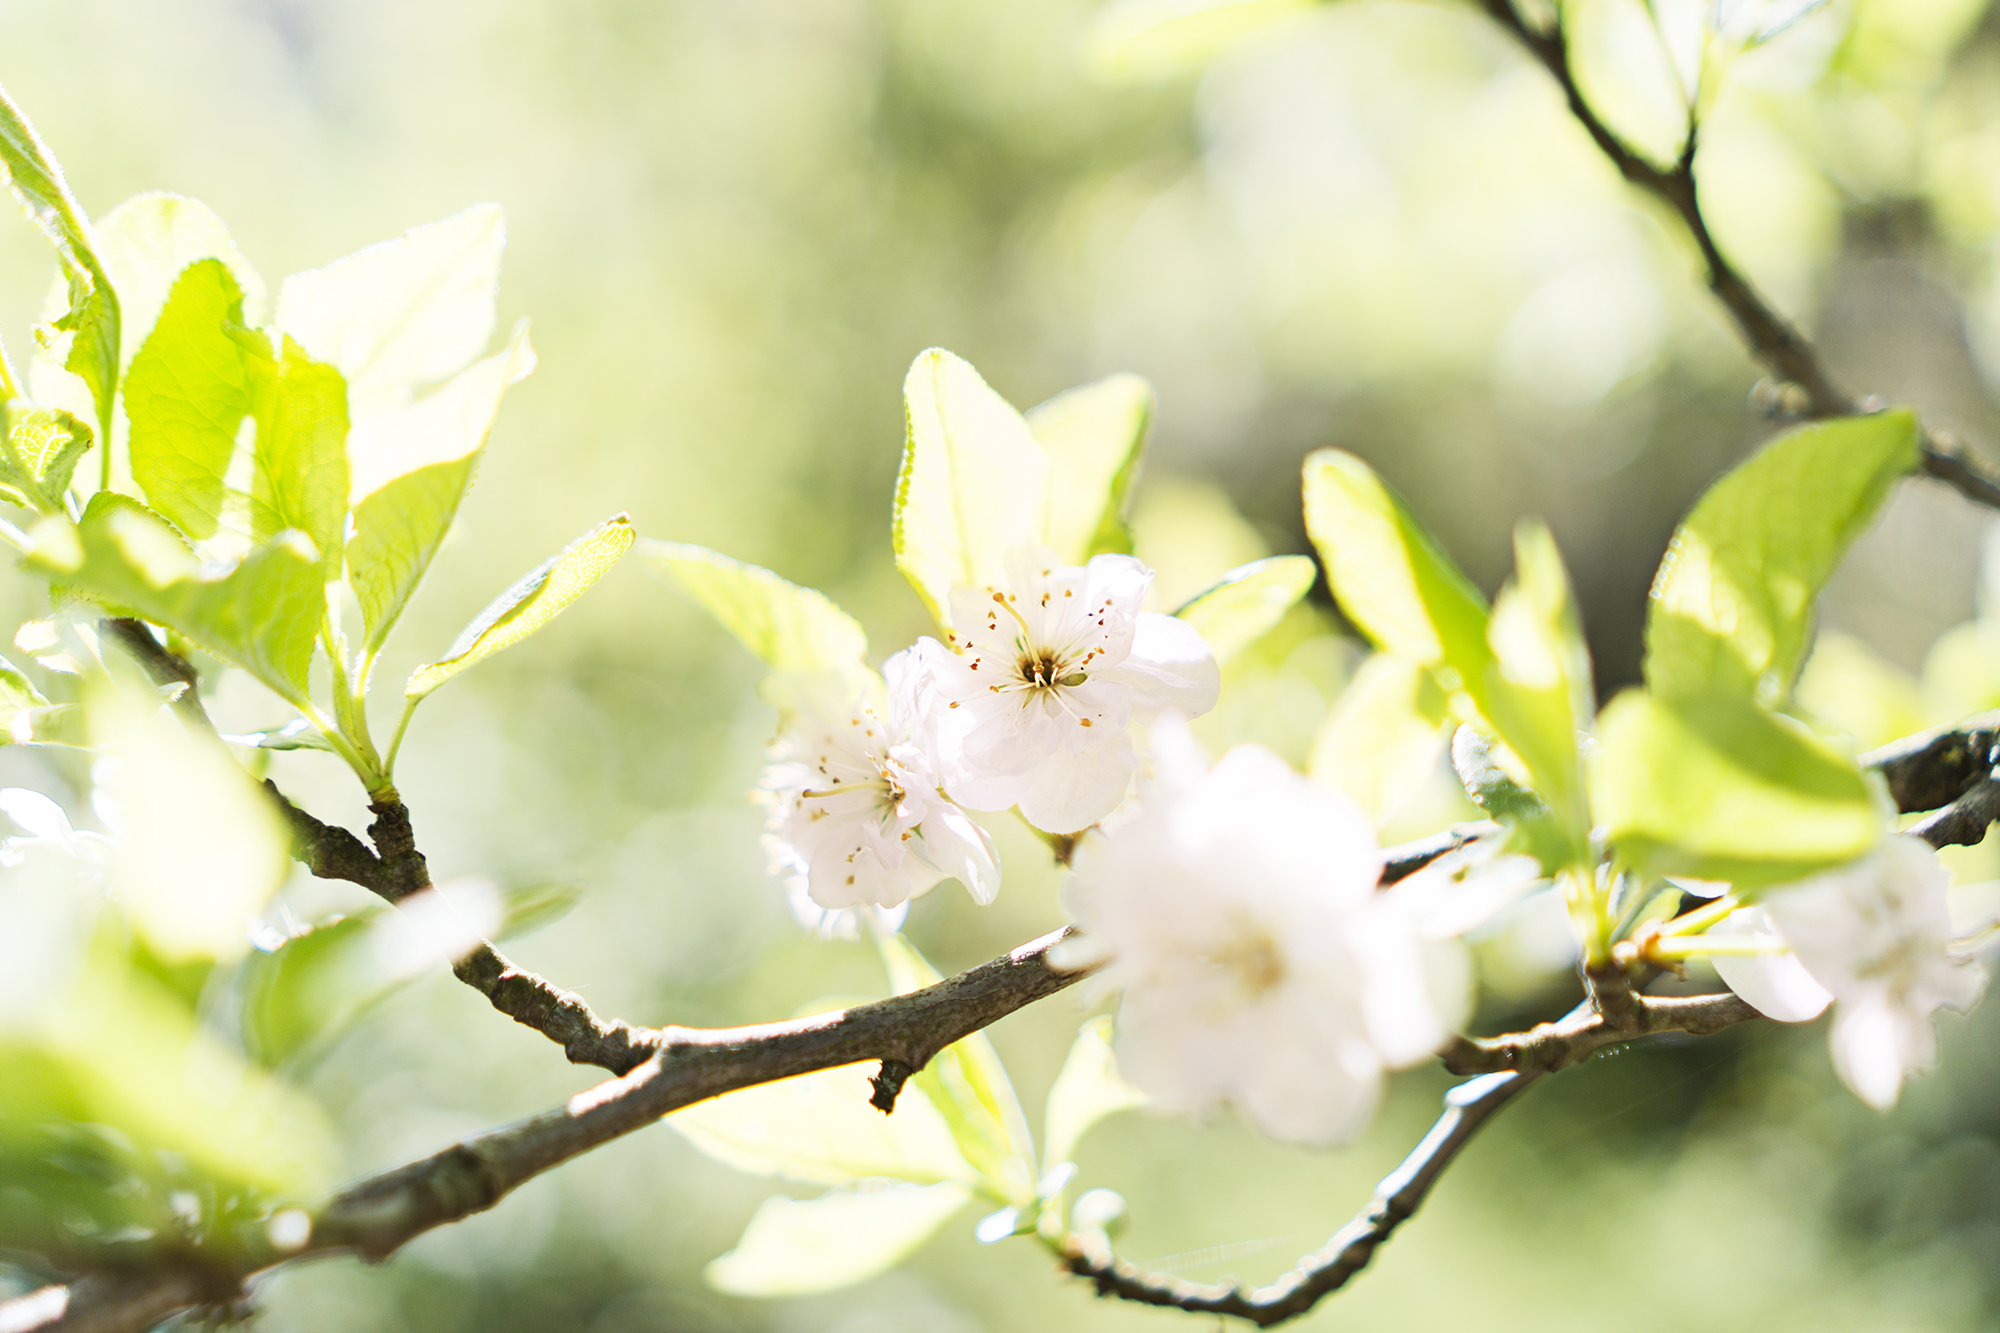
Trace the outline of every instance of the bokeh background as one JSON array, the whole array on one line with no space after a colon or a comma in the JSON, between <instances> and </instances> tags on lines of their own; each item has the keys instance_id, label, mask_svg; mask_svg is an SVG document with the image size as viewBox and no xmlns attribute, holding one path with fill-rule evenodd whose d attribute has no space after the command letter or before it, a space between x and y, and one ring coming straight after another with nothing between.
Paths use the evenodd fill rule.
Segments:
<instances>
[{"instance_id":1,"label":"bokeh background","mask_svg":"<svg viewBox=\"0 0 2000 1333\"><path fill-rule=\"evenodd\" d=\"M1206 69L1111 87L1078 64L1088 0L423 0L0 0L0 79L35 121L93 214L144 188L182 191L217 208L268 282L488 198L510 218L500 318L533 317L541 369L510 396L461 527L391 647L384 680L435 654L498 589L595 521L626 508L647 536L705 543L827 590L865 621L880 657L922 631L919 606L890 565L888 515L906 364L926 345L952 347L1021 407L1114 369L1148 375L1161 403L1137 524L1165 608L1245 558L1304 549L1296 473L1311 448L1349 447L1386 473L1489 592L1506 575L1516 519L1546 517L1570 561L1606 694L1636 678L1644 592L1672 524L1705 483L1776 427L1681 235L1598 160L1547 80L1466 5L1346 0L1280 22ZM1512 1329L1986 1329L2000 1318L2000 1017L1944 1021L1945 1062L1882 1118L1833 1082L1820 1030L1759 1029L1604 1058L1542 1086L1484 1136L1366 1276L1305 1326ZM435 871L582 886L582 906L508 952L634 1023L718 1024L778 1018L821 995L879 993L885 983L866 946L805 939L764 871L749 789L771 728L750 659L634 558L541 637L442 691L420 714L398 775ZM1738 68L1705 122L1701 181L1722 243L1821 343L1843 380L1989 446L2000 442L2000 24L1979 0L1836 0ZM758 1304L711 1293L700 1277L773 1185L711 1164L665 1127L603 1149L373 1270L344 1261L290 1271L263 1288L263 1326L275 1330L958 1330L1185 1327L1188 1316L1097 1303L1026 1241L975 1247L969 1213L905 1268L838 1294ZM1277 1149L1235 1124L1117 1118L1084 1144L1082 1183L1123 1190L1136 1217L1123 1249L1194 1277L1271 1277L1343 1221L1429 1122L1443 1077L1406 1074L1367 1141L1337 1154ZM1994 703L2000 631L1979 618L1983 517L1940 486L1909 482L1830 592L1806 701L1866 744ZM548 1105L595 1081L444 976L381 1004L311 1075L359 1176ZM1356 659L1322 594L1232 675L1210 744L1255 735L1298 761ZM1017 827L997 820L1009 883L990 909L948 887L915 906L911 936L950 971L1058 925L1057 876ZM1633 0L1572 0L1585 79L1633 141L1669 152L1676 121L1670 74ZM1520 937L1491 947L1482 1024L1516 1024L1559 1013L1575 990L1556 958ZM1063 996L992 1030L1033 1113L1085 1011ZM0 225L0 329L19 352L53 266L29 227ZM363 825L361 792L331 758L287 755L273 772L322 817ZM0 778L69 798L82 774L61 757L5 751ZM359 905L339 887L294 881L283 906L295 921ZM1438 784L1391 819L1390 835L1420 833L1458 815ZM255 692L225 683L219 708L240 727L277 721ZM27 580L0 582L0 610L38 614ZM1983 849L1960 860L1968 881L1996 874Z\"/></svg>"}]
</instances>

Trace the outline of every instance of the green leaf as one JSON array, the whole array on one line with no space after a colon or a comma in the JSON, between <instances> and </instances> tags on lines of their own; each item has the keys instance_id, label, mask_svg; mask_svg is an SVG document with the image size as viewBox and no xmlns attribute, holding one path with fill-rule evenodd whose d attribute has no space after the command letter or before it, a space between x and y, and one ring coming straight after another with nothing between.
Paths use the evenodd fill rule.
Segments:
<instances>
[{"instance_id":1,"label":"green leaf","mask_svg":"<svg viewBox=\"0 0 2000 1333\"><path fill-rule=\"evenodd\" d=\"M1276 627L1289 609L1308 593L1317 575L1313 560L1306 556L1284 555L1251 562L1225 573L1218 583L1185 603L1173 613L1193 626L1207 643L1220 663L1226 661Z\"/></svg>"},{"instance_id":2,"label":"green leaf","mask_svg":"<svg viewBox=\"0 0 2000 1333\"><path fill-rule=\"evenodd\" d=\"M749 1297L795 1296L841 1289L891 1269L933 1236L971 1197L964 1185L943 1183L925 1186L898 1184L838 1191L803 1202L779 1194L762 1202L734 1249L708 1264L704 1274L711 1288L730 1294Z\"/></svg>"},{"instance_id":3,"label":"green leaf","mask_svg":"<svg viewBox=\"0 0 2000 1333\"><path fill-rule=\"evenodd\" d=\"M516 582L486 607L460 634L443 660L417 667L409 679L405 693L412 702L422 699L450 679L487 658L532 636L592 587L632 545L636 535L628 515L621 513L610 519Z\"/></svg>"},{"instance_id":4,"label":"green leaf","mask_svg":"<svg viewBox=\"0 0 2000 1333\"><path fill-rule=\"evenodd\" d=\"M742 1171L828 1185L850 1184L876 1176L927 1184L948 1181L977 1186L981 1175L961 1154L949 1124L920 1086L905 1086L893 1114L885 1116L869 1104L870 1086L864 1066L855 1065L812 1073L736 1091L673 1113L666 1120L709 1157Z\"/></svg>"},{"instance_id":5,"label":"green leaf","mask_svg":"<svg viewBox=\"0 0 2000 1333\"><path fill-rule=\"evenodd\" d=\"M1592 767L1592 808L1622 860L1649 877L1672 875L1731 881L1739 890L1786 882L1857 857L1875 845L1885 825L1885 813L1855 758L1797 724L1733 695L1668 699L1638 690L1624 692L1606 708L1599 721L1599 753Z\"/></svg>"},{"instance_id":6,"label":"green leaf","mask_svg":"<svg viewBox=\"0 0 2000 1333\"><path fill-rule=\"evenodd\" d=\"M494 327L499 264L505 241L505 219L499 205L482 204L366 248L319 269L293 274L280 285L276 325L301 344L314 359L335 366L349 385L353 415L358 419L407 403L414 387L447 379L467 366L486 347Z\"/></svg>"},{"instance_id":7,"label":"green leaf","mask_svg":"<svg viewBox=\"0 0 2000 1333\"><path fill-rule=\"evenodd\" d=\"M215 534L225 501L227 475L241 424L251 407L250 377L241 348L224 327L241 325L242 291L221 259L207 259L189 266L174 284L149 336L132 360L125 387L132 475L153 507L191 537L202 540Z\"/></svg>"},{"instance_id":8,"label":"green leaf","mask_svg":"<svg viewBox=\"0 0 2000 1333\"><path fill-rule=\"evenodd\" d=\"M1653 584L1646 634L1646 681L1655 694L1674 695L1734 691L1776 707L1787 696L1810 637L1813 601L1853 540L1869 525L1895 480L1918 462L1919 429L1914 413L1902 410L1811 424L1777 438L1710 488L1675 532Z\"/></svg>"},{"instance_id":9,"label":"green leaf","mask_svg":"<svg viewBox=\"0 0 2000 1333\"><path fill-rule=\"evenodd\" d=\"M291 528L305 533L317 551L326 582L340 577L349 495L347 388L335 368L313 361L287 336L242 330L237 336L249 377L250 409L256 421L255 463L251 509L253 540L266 541Z\"/></svg>"},{"instance_id":10,"label":"green leaf","mask_svg":"<svg viewBox=\"0 0 2000 1333\"><path fill-rule=\"evenodd\" d=\"M1085 70L1101 80L1120 84L1156 82L1194 71L1229 48L1271 24L1311 7L1315 0L1113 0L1095 13L1079 41L1079 54Z\"/></svg>"},{"instance_id":11,"label":"green leaf","mask_svg":"<svg viewBox=\"0 0 2000 1333\"><path fill-rule=\"evenodd\" d=\"M30 532L35 544L23 563L58 585L117 610L166 626L211 654L244 669L295 705L306 703L308 671L325 605L323 584L315 555L294 537L285 537L252 551L235 564L220 568L200 565L167 522L135 500L112 492L94 495L78 525L51 516Z\"/></svg>"},{"instance_id":12,"label":"green leaf","mask_svg":"<svg viewBox=\"0 0 2000 1333\"><path fill-rule=\"evenodd\" d=\"M1471 726L1462 724L1453 734L1451 748L1453 766L1469 798L1494 818L1502 820L1547 819L1550 807L1538 793L1520 784L1494 754L1493 743Z\"/></svg>"},{"instance_id":13,"label":"green leaf","mask_svg":"<svg viewBox=\"0 0 2000 1333\"><path fill-rule=\"evenodd\" d=\"M1308 764L1309 776L1343 790L1360 804L1378 828L1415 793L1436 768L1445 740L1443 728L1450 711L1447 698L1424 666L1383 652L1365 660L1333 707L1314 742Z\"/></svg>"},{"instance_id":14,"label":"green leaf","mask_svg":"<svg viewBox=\"0 0 2000 1333\"><path fill-rule=\"evenodd\" d=\"M266 293L262 278L239 250L222 219L199 200L164 192L144 192L121 203L93 224L99 257L120 299L122 359L128 365L153 329L174 285L190 265L210 257L224 263L242 295L244 312L239 322L254 325L262 321Z\"/></svg>"},{"instance_id":15,"label":"green leaf","mask_svg":"<svg viewBox=\"0 0 2000 1333\"><path fill-rule=\"evenodd\" d=\"M647 541L642 553L658 568L676 578L742 645L777 671L850 671L862 667L867 641L860 624L819 591L795 585L760 567L742 563L696 545Z\"/></svg>"},{"instance_id":16,"label":"green leaf","mask_svg":"<svg viewBox=\"0 0 2000 1333\"><path fill-rule=\"evenodd\" d=\"M402 614L445 537L473 478L506 388L531 374L537 361L524 322L517 326L509 349L465 369L441 389L415 404L364 420L353 429L348 445L354 532L346 547L347 574L364 617L364 653L377 653Z\"/></svg>"},{"instance_id":17,"label":"green leaf","mask_svg":"<svg viewBox=\"0 0 2000 1333\"><path fill-rule=\"evenodd\" d=\"M506 889L501 898L502 920L493 937L496 942L531 934L566 917L581 902L585 891L578 886L552 883L541 883Z\"/></svg>"},{"instance_id":18,"label":"green leaf","mask_svg":"<svg viewBox=\"0 0 2000 1333\"><path fill-rule=\"evenodd\" d=\"M1076 1147L1088 1130L1105 1117L1144 1104L1147 1097L1119 1077L1111 1045L1113 1026L1110 1016L1101 1014L1083 1024L1048 1095L1044 1119L1047 1167L1073 1159Z\"/></svg>"},{"instance_id":19,"label":"green leaf","mask_svg":"<svg viewBox=\"0 0 2000 1333\"><path fill-rule=\"evenodd\" d=\"M4 438L0 438L0 499L46 514L64 513L64 500L77 462L93 443L91 428L66 411L17 401L6 405L0 419L4 424Z\"/></svg>"},{"instance_id":20,"label":"green leaf","mask_svg":"<svg viewBox=\"0 0 2000 1333\"><path fill-rule=\"evenodd\" d=\"M381 986L368 965L370 915L336 917L288 940L277 950L252 954L242 965L240 1020L245 1049L253 1060L267 1067L306 1062L327 1049L333 1040L394 987Z\"/></svg>"},{"instance_id":21,"label":"green leaf","mask_svg":"<svg viewBox=\"0 0 2000 1333\"><path fill-rule=\"evenodd\" d=\"M68 287L68 309L48 327L36 329L38 341L53 354L66 333L71 339L62 366L84 380L96 405L98 436L108 438L120 362L120 311L118 299L96 253L88 223L65 182L61 169L14 102L0 89L0 175L55 250Z\"/></svg>"},{"instance_id":22,"label":"green leaf","mask_svg":"<svg viewBox=\"0 0 2000 1333\"><path fill-rule=\"evenodd\" d=\"M955 587L975 588L1003 581L1006 551L1041 538L1045 518L1051 462L1022 416L982 380L970 365L950 352L935 348L918 355L904 382L907 434L894 503L893 540L896 563L941 626L949 627L949 594Z\"/></svg>"},{"instance_id":23,"label":"green leaf","mask_svg":"<svg viewBox=\"0 0 2000 1333\"><path fill-rule=\"evenodd\" d=\"M975 1033L946 1048L911 1079L944 1116L965 1159L977 1168L992 1193L1009 1202L1023 1204L1033 1199L1035 1151L1032 1135L1012 1084L995 1049L984 1033ZM900 995L937 983L943 978L901 933L876 939L894 991Z\"/></svg>"},{"instance_id":24,"label":"green leaf","mask_svg":"<svg viewBox=\"0 0 2000 1333\"><path fill-rule=\"evenodd\" d=\"M1382 650L1431 668L1449 694L1482 692L1492 655L1486 639L1487 613L1483 598L1393 491L1363 461L1343 451L1327 449L1307 457L1304 470L1304 504L1307 529L1321 557L1331 590L1346 615Z\"/></svg>"},{"instance_id":25,"label":"green leaf","mask_svg":"<svg viewBox=\"0 0 2000 1333\"><path fill-rule=\"evenodd\" d=\"M1025 417L1031 432L1048 456L1050 465L1043 539L1066 563L1081 564L1092 555L1105 551L1129 554L1134 546L1126 521L1131 491L1136 482L1156 401L1152 385L1134 374L1118 374L1065 392L1030 410Z\"/></svg>"},{"instance_id":26,"label":"green leaf","mask_svg":"<svg viewBox=\"0 0 2000 1333\"><path fill-rule=\"evenodd\" d=\"M1595 708L1590 657L1582 635L1571 586L1552 536L1544 525L1529 520L1516 527L1516 578L1502 590L1490 618L1487 637L1493 656L1481 702L1490 722L1524 769L1527 780L1574 839L1579 856L1587 856L1590 815L1583 784L1579 737L1588 730Z\"/></svg>"}]
</instances>

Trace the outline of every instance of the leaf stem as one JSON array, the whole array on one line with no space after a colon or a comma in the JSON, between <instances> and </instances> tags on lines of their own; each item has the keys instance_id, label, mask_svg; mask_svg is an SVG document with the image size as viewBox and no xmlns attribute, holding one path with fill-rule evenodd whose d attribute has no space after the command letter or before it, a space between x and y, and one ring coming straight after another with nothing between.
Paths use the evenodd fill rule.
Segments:
<instances>
[{"instance_id":1,"label":"leaf stem","mask_svg":"<svg viewBox=\"0 0 2000 1333\"><path fill-rule=\"evenodd\" d=\"M1704 906L1661 924L1657 934L1663 939L1703 932L1742 906L1741 902L1732 894L1723 894Z\"/></svg>"},{"instance_id":2,"label":"leaf stem","mask_svg":"<svg viewBox=\"0 0 2000 1333\"><path fill-rule=\"evenodd\" d=\"M1706 936L1662 938L1651 943L1646 950L1648 958L1670 959L1706 956L1762 956L1789 951L1783 939L1771 934Z\"/></svg>"}]
</instances>

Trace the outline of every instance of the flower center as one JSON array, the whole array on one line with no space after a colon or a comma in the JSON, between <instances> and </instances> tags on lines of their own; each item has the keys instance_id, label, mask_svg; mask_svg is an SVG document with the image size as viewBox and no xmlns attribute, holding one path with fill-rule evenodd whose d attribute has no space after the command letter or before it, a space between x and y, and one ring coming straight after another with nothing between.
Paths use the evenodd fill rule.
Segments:
<instances>
[{"instance_id":1,"label":"flower center","mask_svg":"<svg viewBox=\"0 0 2000 1333\"><path fill-rule=\"evenodd\" d=\"M1266 929L1252 927L1238 933L1206 956L1206 961L1233 981L1249 999L1258 999L1275 989L1284 981L1286 970L1280 946Z\"/></svg>"}]
</instances>

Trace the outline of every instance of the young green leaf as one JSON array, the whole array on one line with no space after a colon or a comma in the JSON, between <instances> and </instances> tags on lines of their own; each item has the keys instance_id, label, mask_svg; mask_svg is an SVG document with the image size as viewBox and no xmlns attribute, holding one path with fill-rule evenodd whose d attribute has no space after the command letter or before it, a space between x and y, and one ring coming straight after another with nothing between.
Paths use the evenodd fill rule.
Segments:
<instances>
[{"instance_id":1,"label":"young green leaf","mask_svg":"<svg viewBox=\"0 0 2000 1333\"><path fill-rule=\"evenodd\" d=\"M1033 1139L1011 1080L986 1034L975 1033L946 1048L910 1081L923 1089L948 1122L962 1154L980 1172L992 1194L1014 1203L1027 1203L1032 1194L1035 1154ZM877 939L893 991L900 994L938 983L943 978L901 933Z\"/></svg>"},{"instance_id":2,"label":"young green leaf","mask_svg":"<svg viewBox=\"0 0 2000 1333\"><path fill-rule=\"evenodd\" d=\"M1583 784L1579 736L1590 728L1595 702L1589 653L1583 638L1570 583L1551 534L1541 523L1522 522L1515 532L1516 574L1495 603L1486 635L1494 656L1481 702L1489 721L1524 768L1529 783L1576 842L1579 854L1586 854L1590 815Z\"/></svg>"},{"instance_id":3,"label":"young green leaf","mask_svg":"<svg viewBox=\"0 0 2000 1333\"><path fill-rule=\"evenodd\" d=\"M755 1212L734 1249L711 1262L704 1272L709 1285L719 1291L745 1297L796 1296L844 1288L891 1269L933 1236L972 1196L964 1184L916 1185L900 1183L835 1191L808 1201L777 1195L765 1200Z\"/></svg>"},{"instance_id":4,"label":"young green leaf","mask_svg":"<svg viewBox=\"0 0 2000 1333\"><path fill-rule=\"evenodd\" d=\"M236 564L220 569L200 565L167 521L129 497L102 492L93 497L78 525L51 516L31 530L34 545L23 564L60 586L117 610L166 626L212 654L245 669L294 705L307 701L307 676L325 607L323 582L315 554L293 536L254 549Z\"/></svg>"},{"instance_id":5,"label":"young green leaf","mask_svg":"<svg viewBox=\"0 0 2000 1333\"><path fill-rule=\"evenodd\" d=\"M248 375L250 411L256 422L255 463L251 501L252 538L267 542L289 528L304 532L316 548L326 582L340 577L349 496L348 419L345 383L333 367L312 361L291 338L259 331L240 331L236 336Z\"/></svg>"},{"instance_id":6,"label":"young green leaf","mask_svg":"<svg viewBox=\"0 0 2000 1333\"><path fill-rule=\"evenodd\" d=\"M403 612L444 539L473 478L506 388L531 374L537 361L523 320L507 350L465 369L440 390L413 404L363 420L354 427L348 442L353 529L345 554L349 580L364 617L364 653L377 653Z\"/></svg>"},{"instance_id":7,"label":"young green leaf","mask_svg":"<svg viewBox=\"0 0 2000 1333\"><path fill-rule=\"evenodd\" d=\"M1307 768L1312 779L1340 788L1359 803L1378 827L1409 799L1436 768L1445 743L1444 728L1450 704L1430 673L1421 665L1387 653L1377 653L1364 662L1333 707L1314 742Z\"/></svg>"},{"instance_id":8,"label":"young green leaf","mask_svg":"<svg viewBox=\"0 0 2000 1333\"><path fill-rule=\"evenodd\" d=\"M778 671L851 671L862 667L867 642L861 626L818 590L797 586L760 567L742 563L696 545L647 541L641 551L655 567L673 576L747 649Z\"/></svg>"},{"instance_id":9,"label":"young green leaf","mask_svg":"<svg viewBox=\"0 0 2000 1333\"><path fill-rule=\"evenodd\" d=\"M250 378L240 346L224 329L241 324L243 296L233 275L220 259L206 259L189 266L173 285L149 335L132 360L125 387L132 474L153 507L191 537L202 540L215 534L225 501L226 479L241 423L251 409Z\"/></svg>"},{"instance_id":10,"label":"young green leaf","mask_svg":"<svg viewBox=\"0 0 2000 1333\"><path fill-rule=\"evenodd\" d=\"M199 200L164 192L145 192L126 200L93 223L97 252L120 300L122 359L128 366L151 332L175 284L190 265L212 257L225 265L242 295L243 312L238 322L254 326L262 322L266 293L263 280L236 245L222 219Z\"/></svg>"},{"instance_id":11,"label":"young green leaf","mask_svg":"<svg viewBox=\"0 0 2000 1333\"><path fill-rule=\"evenodd\" d=\"M1487 611L1482 597L1398 497L1363 461L1343 451L1327 449L1307 457L1304 470L1304 504L1307 529L1321 558L1333 594L1348 617L1382 650L1431 668L1448 693L1482 693L1492 655L1486 639Z\"/></svg>"},{"instance_id":12,"label":"young green leaf","mask_svg":"<svg viewBox=\"0 0 2000 1333\"><path fill-rule=\"evenodd\" d=\"M1144 1104L1147 1097L1120 1078L1111 1047L1112 1021L1108 1015L1100 1015L1084 1022L1048 1095L1044 1116L1045 1156L1047 1165L1073 1160L1076 1147L1088 1130L1105 1117Z\"/></svg>"},{"instance_id":13,"label":"young green leaf","mask_svg":"<svg viewBox=\"0 0 2000 1333\"><path fill-rule=\"evenodd\" d=\"M1862 855L1881 837L1886 821L1870 783L1852 756L1813 735L1800 724L1767 712L1748 699L1730 694L1670 699L1634 689L1617 697L1599 718L1599 754L1592 766L1592 809L1622 859L1648 877L1671 875L1730 881L1740 890L1793 880Z\"/></svg>"},{"instance_id":14,"label":"young green leaf","mask_svg":"<svg viewBox=\"0 0 2000 1333\"><path fill-rule=\"evenodd\" d=\"M1156 401L1152 386L1137 375L1118 374L1065 392L1030 410L1025 417L1031 432L1049 457L1050 471L1043 541L1066 562L1079 564L1100 552L1131 553L1133 539L1125 522L1131 491L1136 482Z\"/></svg>"},{"instance_id":15,"label":"young green leaf","mask_svg":"<svg viewBox=\"0 0 2000 1333\"><path fill-rule=\"evenodd\" d=\"M66 411L16 401L0 412L0 422L4 422L4 436L0 436L0 498L44 514L64 513L64 500L77 462L93 445L91 428Z\"/></svg>"},{"instance_id":16,"label":"young green leaf","mask_svg":"<svg viewBox=\"0 0 2000 1333\"><path fill-rule=\"evenodd\" d=\"M1776 439L1713 485L1675 531L1652 588L1646 634L1645 680L1655 693L1666 695L1735 691L1775 707L1786 698L1810 638L1812 603L1848 547L1871 522L1893 483L1916 465L1920 433L1914 413L1902 410L1809 424Z\"/></svg>"},{"instance_id":17,"label":"young green leaf","mask_svg":"<svg viewBox=\"0 0 2000 1333\"><path fill-rule=\"evenodd\" d=\"M444 380L466 367L487 345L494 327L498 272L505 241L505 216L497 204L481 204L312 270L291 275L280 286L275 323L315 359L336 367L350 387L352 412L357 420L406 403L415 387Z\"/></svg>"},{"instance_id":18,"label":"young green leaf","mask_svg":"<svg viewBox=\"0 0 2000 1333\"><path fill-rule=\"evenodd\" d=\"M622 513L614 516L504 591L467 626L442 660L417 667L406 685L406 697L413 703L427 696L445 682L487 658L532 636L595 584L632 545L636 534L628 516Z\"/></svg>"},{"instance_id":19,"label":"young green leaf","mask_svg":"<svg viewBox=\"0 0 2000 1333\"><path fill-rule=\"evenodd\" d=\"M368 916L337 917L290 939L273 951L254 953L242 964L240 1019L245 1051L267 1069L294 1062L326 1045L387 991L369 988L366 963Z\"/></svg>"},{"instance_id":20,"label":"young green leaf","mask_svg":"<svg viewBox=\"0 0 2000 1333\"><path fill-rule=\"evenodd\" d=\"M875 1176L926 1184L949 1181L977 1186L980 1175L961 1153L947 1122L920 1087L905 1086L893 1115L884 1116L870 1104L868 1077L859 1066L850 1066L784 1079L730 1093L673 1113L666 1120L709 1157L745 1172L827 1185L851 1184Z\"/></svg>"},{"instance_id":21,"label":"young green leaf","mask_svg":"<svg viewBox=\"0 0 2000 1333\"><path fill-rule=\"evenodd\" d=\"M1185 603L1173 613L1193 626L1222 663L1267 634L1310 589L1316 577L1314 562L1307 556L1283 555L1252 562L1225 573L1218 583Z\"/></svg>"},{"instance_id":22,"label":"young green leaf","mask_svg":"<svg viewBox=\"0 0 2000 1333\"><path fill-rule=\"evenodd\" d=\"M940 625L949 626L949 594L954 587L977 587L1002 581L1007 550L1042 537L1051 461L1020 414L983 381L973 367L948 351L932 349L917 356L904 382L907 434L894 503L893 542L896 562Z\"/></svg>"},{"instance_id":23,"label":"young green leaf","mask_svg":"<svg viewBox=\"0 0 2000 1333\"><path fill-rule=\"evenodd\" d=\"M61 365L85 381L96 407L98 436L108 438L120 362L120 310L118 298L95 251L89 225L68 188L58 164L13 101L0 88L0 175L55 250L68 288L68 309L49 326L37 329L37 338L53 355L65 334L71 339Z\"/></svg>"}]
</instances>

